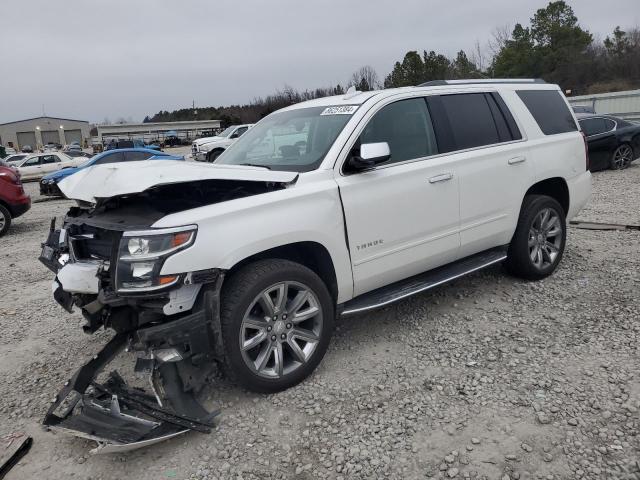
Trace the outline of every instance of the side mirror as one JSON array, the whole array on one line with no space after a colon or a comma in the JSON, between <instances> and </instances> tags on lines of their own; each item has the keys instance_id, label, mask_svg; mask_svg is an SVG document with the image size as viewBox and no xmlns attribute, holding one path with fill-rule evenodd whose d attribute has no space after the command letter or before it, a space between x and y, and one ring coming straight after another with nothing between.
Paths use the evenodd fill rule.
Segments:
<instances>
[{"instance_id":1,"label":"side mirror","mask_svg":"<svg viewBox=\"0 0 640 480\"><path fill-rule=\"evenodd\" d=\"M349 168L354 171L360 171L370 169L376 165L384 162L390 159L391 155L389 144L386 142L380 142L376 143L360 144L360 155L352 154L348 161Z\"/></svg>"}]
</instances>

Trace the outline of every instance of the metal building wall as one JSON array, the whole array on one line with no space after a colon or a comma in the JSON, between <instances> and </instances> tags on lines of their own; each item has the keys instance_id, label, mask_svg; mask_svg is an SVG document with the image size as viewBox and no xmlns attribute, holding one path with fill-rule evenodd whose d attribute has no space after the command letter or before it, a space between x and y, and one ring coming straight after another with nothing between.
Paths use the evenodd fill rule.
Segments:
<instances>
[{"instance_id":1,"label":"metal building wall","mask_svg":"<svg viewBox=\"0 0 640 480\"><path fill-rule=\"evenodd\" d=\"M640 90L631 90L629 91L624 91L590 95L570 97L567 99L573 105L583 105L592 106L597 114L609 114L633 121L640 121Z\"/></svg>"}]
</instances>

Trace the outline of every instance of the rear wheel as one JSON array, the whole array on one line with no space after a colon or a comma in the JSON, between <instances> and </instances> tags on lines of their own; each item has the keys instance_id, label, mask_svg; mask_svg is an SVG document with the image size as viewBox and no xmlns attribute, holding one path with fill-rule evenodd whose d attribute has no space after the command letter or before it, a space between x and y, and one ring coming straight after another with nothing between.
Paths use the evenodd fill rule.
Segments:
<instances>
[{"instance_id":1,"label":"rear wheel","mask_svg":"<svg viewBox=\"0 0 640 480\"><path fill-rule=\"evenodd\" d=\"M509 272L516 276L527 279L534 280L545 278L554 272L563 255L566 239L566 223L564 210L556 200L548 196L542 195L527 195L524 199L516 230L509 246L507 260L505 264Z\"/></svg>"},{"instance_id":2,"label":"rear wheel","mask_svg":"<svg viewBox=\"0 0 640 480\"><path fill-rule=\"evenodd\" d=\"M277 392L297 384L310 375L322 359L326 351L332 334L334 317L333 301L324 283L313 271L302 265L287 260L270 259L255 262L244 267L232 276L224 285L222 295L221 321L225 352L225 370L231 378L250 390L260 392Z\"/></svg>"},{"instance_id":3,"label":"rear wheel","mask_svg":"<svg viewBox=\"0 0 640 480\"><path fill-rule=\"evenodd\" d=\"M224 149L215 149L217 150L213 150L207 154L207 162L212 163L224 152Z\"/></svg>"},{"instance_id":4,"label":"rear wheel","mask_svg":"<svg viewBox=\"0 0 640 480\"><path fill-rule=\"evenodd\" d=\"M0 237L4 235L8 230L11 224L11 219L12 221L11 215L7 208L0 204Z\"/></svg>"},{"instance_id":5,"label":"rear wheel","mask_svg":"<svg viewBox=\"0 0 640 480\"><path fill-rule=\"evenodd\" d=\"M614 151L611 158L610 165L611 169L618 170L627 168L633 160L633 150L631 146L627 144L622 144Z\"/></svg>"}]
</instances>

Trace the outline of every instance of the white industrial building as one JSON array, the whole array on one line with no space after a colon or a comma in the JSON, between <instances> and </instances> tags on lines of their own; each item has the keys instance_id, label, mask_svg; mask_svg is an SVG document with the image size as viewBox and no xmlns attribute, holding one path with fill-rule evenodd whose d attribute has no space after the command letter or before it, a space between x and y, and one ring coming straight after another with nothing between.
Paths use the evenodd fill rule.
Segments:
<instances>
[{"instance_id":1,"label":"white industrial building","mask_svg":"<svg viewBox=\"0 0 640 480\"><path fill-rule=\"evenodd\" d=\"M194 121L158 122L142 123L135 123L104 125L98 125L98 143L107 142L111 140L140 139L146 141L162 141L169 133L183 139L191 139L212 134L220 129L221 125L221 120L196 120Z\"/></svg>"},{"instance_id":2,"label":"white industrial building","mask_svg":"<svg viewBox=\"0 0 640 480\"><path fill-rule=\"evenodd\" d=\"M26 145L36 149L48 143L53 143L63 145L69 144L77 140L83 147L90 137L90 127L87 121L44 116L34 118L0 124L0 144L18 149Z\"/></svg>"},{"instance_id":3,"label":"white industrial building","mask_svg":"<svg viewBox=\"0 0 640 480\"><path fill-rule=\"evenodd\" d=\"M632 121L640 121L640 90L630 90L615 92L598 94L569 97L568 100L572 105L589 106L593 108L597 114L608 114Z\"/></svg>"}]
</instances>

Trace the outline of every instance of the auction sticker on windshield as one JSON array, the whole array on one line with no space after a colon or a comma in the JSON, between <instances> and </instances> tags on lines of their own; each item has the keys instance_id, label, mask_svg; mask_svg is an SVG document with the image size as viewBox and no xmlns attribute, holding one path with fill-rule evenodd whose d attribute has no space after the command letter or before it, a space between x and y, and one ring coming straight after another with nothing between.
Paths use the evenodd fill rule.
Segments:
<instances>
[{"instance_id":1,"label":"auction sticker on windshield","mask_svg":"<svg viewBox=\"0 0 640 480\"><path fill-rule=\"evenodd\" d=\"M343 106L336 106L328 107L322 111L320 115L351 115L357 110L358 106L356 105L345 105Z\"/></svg>"}]
</instances>

